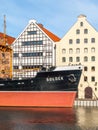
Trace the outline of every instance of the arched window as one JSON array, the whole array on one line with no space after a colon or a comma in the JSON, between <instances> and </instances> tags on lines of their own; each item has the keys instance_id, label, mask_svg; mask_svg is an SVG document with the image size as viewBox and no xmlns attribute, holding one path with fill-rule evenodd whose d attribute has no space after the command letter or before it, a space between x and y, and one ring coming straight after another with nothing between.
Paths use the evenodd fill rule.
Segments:
<instances>
[{"instance_id":1,"label":"arched window","mask_svg":"<svg viewBox=\"0 0 98 130\"><path fill-rule=\"evenodd\" d=\"M88 48L84 48L84 53L87 53L88 52Z\"/></svg>"},{"instance_id":2,"label":"arched window","mask_svg":"<svg viewBox=\"0 0 98 130\"><path fill-rule=\"evenodd\" d=\"M66 49L64 47L62 50L62 54L66 53Z\"/></svg>"},{"instance_id":3,"label":"arched window","mask_svg":"<svg viewBox=\"0 0 98 130\"><path fill-rule=\"evenodd\" d=\"M76 53L80 53L80 48L77 48L76 51Z\"/></svg>"},{"instance_id":4,"label":"arched window","mask_svg":"<svg viewBox=\"0 0 98 130\"><path fill-rule=\"evenodd\" d=\"M91 52L95 52L95 48L93 46L91 49Z\"/></svg>"},{"instance_id":5,"label":"arched window","mask_svg":"<svg viewBox=\"0 0 98 130\"><path fill-rule=\"evenodd\" d=\"M72 54L73 53L73 49L71 47L69 50L69 54Z\"/></svg>"}]
</instances>

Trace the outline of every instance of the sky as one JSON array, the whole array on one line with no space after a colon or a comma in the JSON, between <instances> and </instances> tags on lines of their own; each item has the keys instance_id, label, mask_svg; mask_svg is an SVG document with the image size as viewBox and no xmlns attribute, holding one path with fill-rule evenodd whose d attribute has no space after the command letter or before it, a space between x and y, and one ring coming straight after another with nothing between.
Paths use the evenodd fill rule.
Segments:
<instances>
[{"instance_id":1,"label":"sky","mask_svg":"<svg viewBox=\"0 0 98 130\"><path fill-rule=\"evenodd\" d=\"M0 0L0 32L4 32L4 15L6 15L6 34L11 36L17 38L18 36L24 29L28 24L30 22L28 21L32 19L36 20L37 23L39 23L43 24L45 28L57 35L58 37L62 38L74 24L77 20L77 17L81 14L83 14L87 16L87 20L92 26L98 30L98 0Z\"/></svg>"}]
</instances>

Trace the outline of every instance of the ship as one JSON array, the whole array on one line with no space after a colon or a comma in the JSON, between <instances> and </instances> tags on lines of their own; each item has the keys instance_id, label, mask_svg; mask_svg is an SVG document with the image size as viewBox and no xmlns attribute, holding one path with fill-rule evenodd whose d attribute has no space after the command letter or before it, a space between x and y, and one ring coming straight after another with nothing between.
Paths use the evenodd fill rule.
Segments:
<instances>
[{"instance_id":1,"label":"ship","mask_svg":"<svg viewBox=\"0 0 98 130\"><path fill-rule=\"evenodd\" d=\"M4 35L0 43L0 68L0 106L15 107L72 107L74 103L75 98L78 88L78 86L82 71L82 66L80 65L71 65L62 67L52 67L48 68L44 66L38 71L35 77L22 79L18 78L19 79L15 79L13 78L12 57L13 51L10 45L6 44L8 43L8 39L6 35L6 18L4 15Z\"/></svg>"},{"instance_id":2,"label":"ship","mask_svg":"<svg viewBox=\"0 0 98 130\"><path fill-rule=\"evenodd\" d=\"M78 86L80 79L82 71L82 67L83 66L79 65L72 66L56 67L52 67L48 69L44 68L43 68L37 73L35 77L31 78L23 79L13 79L7 78L5 79L1 78L0 81L0 106L6 106L30 107L73 107L74 102L78 88Z\"/></svg>"}]
</instances>

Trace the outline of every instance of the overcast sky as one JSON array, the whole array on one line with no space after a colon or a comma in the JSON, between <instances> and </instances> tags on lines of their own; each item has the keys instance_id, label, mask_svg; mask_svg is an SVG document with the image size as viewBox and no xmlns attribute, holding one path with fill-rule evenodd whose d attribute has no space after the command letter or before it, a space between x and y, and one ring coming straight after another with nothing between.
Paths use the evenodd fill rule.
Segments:
<instances>
[{"instance_id":1,"label":"overcast sky","mask_svg":"<svg viewBox=\"0 0 98 130\"><path fill-rule=\"evenodd\" d=\"M6 15L6 23L7 27L6 29L6 33L11 36L17 38L17 37L23 30L27 25L29 21L29 20L34 19L38 22L36 23L42 23L44 26L46 28L61 38L62 38L73 25L77 20L77 16L78 16L81 14L83 14L87 16L87 20L98 30L98 0L0 0L0 32L3 32L3 27L4 15Z\"/></svg>"}]
</instances>

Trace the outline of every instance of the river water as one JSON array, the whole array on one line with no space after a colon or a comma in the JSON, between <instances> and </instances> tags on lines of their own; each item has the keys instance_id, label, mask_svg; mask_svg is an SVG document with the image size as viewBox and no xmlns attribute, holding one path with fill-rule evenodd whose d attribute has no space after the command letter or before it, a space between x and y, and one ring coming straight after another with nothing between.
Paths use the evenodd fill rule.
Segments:
<instances>
[{"instance_id":1,"label":"river water","mask_svg":"<svg viewBox=\"0 0 98 130\"><path fill-rule=\"evenodd\" d=\"M98 108L84 107L66 108L30 108L12 107L0 107L0 130L98 130Z\"/></svg>"}]
</instances>

